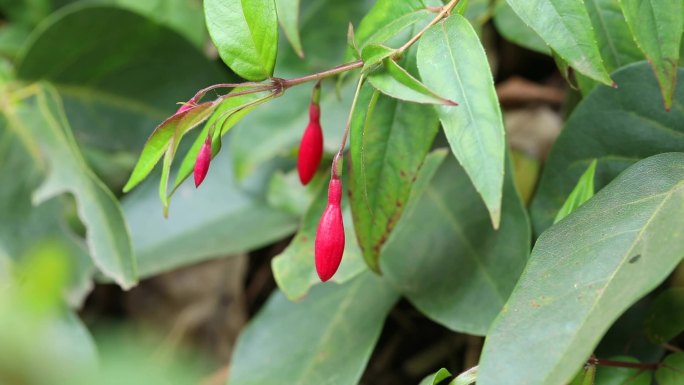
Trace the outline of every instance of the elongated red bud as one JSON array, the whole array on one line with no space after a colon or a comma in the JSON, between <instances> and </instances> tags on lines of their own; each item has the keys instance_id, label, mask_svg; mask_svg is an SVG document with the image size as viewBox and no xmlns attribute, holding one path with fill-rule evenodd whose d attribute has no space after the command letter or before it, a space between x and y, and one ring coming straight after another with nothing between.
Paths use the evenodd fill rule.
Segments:
<instances>
[{"instance_id":1,"label":"elongated red bud","mask_svg":"<svg viewBox=\"0 0 684 385\"><path fill-rule=\"evenodd\" d=\"M298 172L301 183L304 185L308 184L315 174L321 160L323 151L323 136L320 121L320 108L318 104L312 103L309 110L310 119L302 137L299 150L298 163Z\"/></svg>"},{"instance_id":2,"label":"elongated red bud","mask_svg":"<svg viewBox=\"0 0 684 385\"><path fill-rule=\"evenodd\" d=\"M341 209L342 187L341 179L336 178L332 178L329 185L328 192L328 204L320 220L315 239L315 262L317 274L322 282L329 280L336 272L340 264L343 255L345 243L345 238L343 221Z\"/></svg>"},{"instance_id":3,"label":"elongated red bud","mask_svg":"<svg viewBox=\"0 0 684 385\"><path fill-rule=\"evenodd\" d=\"M212 140L211 136L207 136L207 138L201 148L199 152L195 163L194 172L194 178L195 186L198 187L206 177L210 165L212 153Z\"/></svg>"}]
</instances>

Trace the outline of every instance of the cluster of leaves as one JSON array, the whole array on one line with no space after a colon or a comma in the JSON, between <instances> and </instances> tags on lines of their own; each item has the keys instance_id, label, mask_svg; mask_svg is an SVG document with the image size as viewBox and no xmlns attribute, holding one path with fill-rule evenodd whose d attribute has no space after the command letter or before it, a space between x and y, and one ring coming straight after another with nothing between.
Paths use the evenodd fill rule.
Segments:
<instances>
[{"instance_id":1,"label":"cluster of leaves","mask_svg":"<svg viewBox=\"0 0 684 385\"><path fill-rule=\"evenodd\" d=\"M593 353L630 355L620 360L662 360L666 353L662 345L681 333L682 289L664 287L643 317L646 326L628 332L648 334L651 342L642 351L612 343L607 335L621 327L618 318L665 281L684 256L684 86L678 82L684 3L628 0L549 0L465 1L411 0L346 1L204 0L204 7L180 0L151 2L149 7L125 0L61 4L45 2L0 5L13 23L0 31L1 74L0 171L0 279L5 266L19 265L36 239L51 239L65 249L71 272L62 290L73 306L83 300L96 273L128 289L143 277L202 260L254 249L296 232L292 242L271 264L279 287L240 338L230 367L230 384L290 383L295 384L357 384L389 312L400 297L406 298L427 317L453 331L487 336L479 367L455 378L451 383L560 385L575 381L650 383L652 374L632 370L580 370ZM479 36L490 17L501 35L520 45L555 57L560 70L582 93L550 155L528 212L519 195L509 158L504 127L489 62ZM292 153L306 121L309 90L304 87L281 89L281 80L356 61L363 81L351 119L344 206L347 240L345 255L334 284L318 285L313 265L313 239L325 198L326 165L307 189L297 184ZM338 147L354 87L343 75L338 80L340 98L328 87L321 100L327 151ZM185 182L206 135L212 135L216 165L199 191ZM250 81L224 95L174 115L174 104L223 79ZM654 373L659 385L678 385L684 361L679 353L667 355ZM202 54L205 25L219 55L233 73L224 72ZM151 174L162 157L159 194L165 211L175 193L169 219L163 220ZM443 369L422 382L433 385L452 376ZM278 42L279 22L292 49ZM144 145L144 137L162 120ZM174 169L176 154L185 156Z\"/></svg>"}]
</instances>

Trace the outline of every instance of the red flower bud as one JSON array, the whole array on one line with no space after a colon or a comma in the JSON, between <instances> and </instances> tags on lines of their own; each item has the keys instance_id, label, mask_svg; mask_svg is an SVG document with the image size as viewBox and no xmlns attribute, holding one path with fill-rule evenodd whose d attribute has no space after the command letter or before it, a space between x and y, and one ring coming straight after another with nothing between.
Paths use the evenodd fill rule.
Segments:
<instances>
[{"instance_id":1,"label":"red flower bud","mask_svg":"<svg viewBox=\"0 0 684 385\"><path fill-rule=\"evenodd\" d=\"M192 98L185 103L181 105L175 113L174 115L177 115L189 110L195 107L196 105L196 101L195 103L194 98Z\"/></svg>"},{"instance_id":2,"label":"red flower bud","mask_svg":"<svg viewBox=\"0 0 684 385\"><path fill-rule=\"evenodd\" d=\"M322 282L329 280L336 272L340 264L344 252L345 238L343 221L341 209L342 188L342 184L340 179L333 177L329 183L328 196L328 204L320 220L315 239L315 263L317 273Z\"/></svg>"},{"instance_id":3,"label":"red flower bud","mask_svg":"<svg viewBox=\"0 0 684 385\"><path fill-rule=\"evenodd\" d=\"M207 138L201 148L197 156L195 165L194 170L194 178L195 186L198 187L202 182L206 176L210 165L212 154L212 140L211 136L207 136Z\"/></svg>"},{"instance_id":4,"label":"red flower bud","mask_svg":"<svg viewBox=\"0 0 684 385\"><path fill-rule=\"evenodd\" d=\"M298 163L298 172L301 183L304 185L308 184L313 177L320 163L323 151L323 136L320 124L320 108L318 104L312 103L309 110L310 120L308 125L302 137L299 150Z\"/></svg>"}]
</instances>

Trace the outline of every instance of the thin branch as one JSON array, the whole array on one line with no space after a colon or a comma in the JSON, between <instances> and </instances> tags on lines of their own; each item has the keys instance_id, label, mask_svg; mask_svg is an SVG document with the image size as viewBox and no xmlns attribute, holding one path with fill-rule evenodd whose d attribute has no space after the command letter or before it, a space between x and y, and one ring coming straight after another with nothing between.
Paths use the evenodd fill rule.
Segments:
<instances>
[{"instance_id":1,"label":"thin branch","mask_svg":"<svg viewBox=\"0 0 684 385\"><path fill-rule=\"evenodd\" d=\"M397 55L400 55L408 49L412 45L422 37L422 36L428 29L436 24L444 18L448 16L453 9L459 2L461 0L451 0L448 4L443 7L436 17L421 30L408 41L397 50Z\"/></svg>"},{"instance_id":2,"label":"thin branch","mask_svg":"<svg viewBox=\"0 0 684 385\"><path fill-rule=\"evenodd\" d=\"M358 82L346 124L343 134L339 149L334 158L332 164L332 178L339 178L339 169L338 164L344 150L349 132L354 111L355 111L357 103L361 88L365 79L363 75L361 75Z\"/></svg>"}]
</instances>

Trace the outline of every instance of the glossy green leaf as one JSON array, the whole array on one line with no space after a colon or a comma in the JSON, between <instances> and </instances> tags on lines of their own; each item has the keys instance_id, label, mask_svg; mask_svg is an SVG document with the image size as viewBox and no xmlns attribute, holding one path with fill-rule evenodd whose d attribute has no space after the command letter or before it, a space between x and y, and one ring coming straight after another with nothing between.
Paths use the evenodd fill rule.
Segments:
<instances>
[{"instance_id":1,"label":"glossy green leaf","mask_svg":"<svg viewBox=\"0 0 684 385\"><path fill-rule=\"evenodd\" d=\"M451 373L445 368L441 368L436 372L424 378L418 385L437 385L445 380L450 377L451 377Z\"/></svg>"},{"instance_id":2,"label":"glossy green leaf","mask_svg":"<svg viewBox=\"0 0 684 385\"><path fill-rule=\"evenodd\" d=\"M492 228L487 211L467 175L453 157L449 157L425 186L418 180L402 218L382 250L381 265L385 277L417 308L429 318L453 330L483 336L503 306L522 271L529 255L530 239L529 223L523 206L508 172L504 186L504 195L501 227L497 231Z\"/></svg>"},{"instance_id":3,"label":"glossy green leaf","mask_svg":"<svg viewBox=\"0 0 684 385\"><path fill-rule=\"evenodd\" d=\"M130 228L133 245L138 261L140 275L145 277L200 261L241 253L269 244L294 232L297 225L296 217L268 206L259 193L266 190L259 178L245 181L245 186L240 187L235 183L230 160L227 151L222 151L214 160L208 176L199 190L191 184L182 184L176 192L168 220L161 215L161 207L156 191L156 181L150 179L124 198L122 205Z\"/></svg>"},{"instance_id":4,"label":"glossy green leaf","mask_svg":"<svg viewBox=\"0 0 684 385\"><path fill-rule=\"evenodd\" d=\"M659 294L651 306L646 322L646 331L650 339L659 344L665 343L674 338L684 331L684 288L678 287L673 287Z\"/></svg>"},{"instance_id":5,"label":"glossy green leaf","mask_svg":"<svg viewBox=\"0 0 684 385\"><path fill-rule=\"evenodd\" d=\"M652 65L659 83L667 111L671 108L676 84L681 41L684 30L684 2L675 0L663 2L656 0L619 0L622 10L636 42L649 60Z\"/></svg>"},{"instance_id":6,"label":"glossy green leaf","mask_svg":"<svg viewBox=\"0 0 684 385\"><path fill-rule=\"evenodd\" d=\"M209 117L218 105L209 101L184 112L172 115L157 126L147 140L136 165L129 179L123 189L124 192L128 192L147 177L164 154L170 149L173 153L177 147L181 136L188 131L196 126ZM164 165L164 172L167 178L170 167L170 163Z\"/></svg>"},{"instance_id":7,"label":"glossy green leaf","mask_svg":"<svg viewBox=\"0 0 684 385\"><path fill-rule=\"evenodd\" d=\"M528 49L545 54L549 54L550 50L546 43L534 30L524 23L511 7L505 0L499 0L495 7L493 21L496 28L503 37L512 42Z\"/></svg>"},{"instance_id":8,"label":"glossy green leaf","mask_svg":"<svg viewBox=\"0 0 684 385\"><path fill-rule=\"evenodd\" d=\"M272 76L275 65L278 45L278 24L275 0L204 0L204 7L207 26L210 35L222 59L236 74L245 79L255 81L263 80Z\"/></svg>"},{"instance_id":9,"label":"glossy green leaf","mask_svg":"<svg viewBox=\"0 0 684 385\"><path fill-rule=\"evenodd\" d=\"M206 58L201 51L171 29L147 18L119 7L88 2L78 2L55 13L36 31L24 49L18 65L17 76L24 81L48 80L57 88L64 101L65 111L79 143L108 152L120 151L127 153L139 152L152 129L178 109L177 103L187 101L201 87L227 80L216 64Z\"/></svg>"},{"instance_id":10,"label":"glossy green leaf","mask_svg":"<svg viewBox=\"0 0 684 385\"><path fill-rule=\"evenodd\" d=\"M595 179L596 189L600 189L631 164L643 158L663 152L684 151L684 110L678 108L668 112L663 111L658 86L649 67L644 61L627 66L614 74L614 78L620 85L619 89L602 86L598 87L576 107L554 145L547 161L531 208L534 228L537 235L553 223L555 216L577 181L593 159L598 160ZM675 100L684 100L684 86L677 88Z\"/></svg>"},{"instance_id":11,"label":"glossy green leaf","mask_svg":"<svg viewBox=\"0 0 684 385\"><path fill-rule=\"evenodd\" d=\"M582 0L507 0L507 2L524 23L531 27L545 42L575 69L584 75L608 85L613 83L604 66L594 34L590 18Z\"/></svg>"},{"instance_id":12,"label":"glossy green leaf","mask_svg":"<svg viewBox=\"0 0 684 385\"><path fill-rule=\"evenodd\" d=\"M35 84L34 94L13 109L4 110L15 132L23 132L37 151L43 164L47 169L45 180L33 194L32 201L37 205L61 194L70 193L75 197L79 217L87 229L86 243L94 263L102 273L113 279L123 288L129 288L137 283L136 261L131 245L128 229L118 202L114 196L102 182L95 176L85 163L64 114L59 96L53 88Z\"/></svg>"},{"instance_id":13,"label":"glossy green leaf","mask_svg":"<svg viewBox=\"0 0 684 385\"><path fill-rule=\"evenodd\" d=\"M440 96L431 90L393 60L391 58L383 59L383 67L373 72L368 76L368 80L373 86L384 94L397 99L410 102L425 104L439 104L449 106L454 106L459 105L453 101Z\"/></svg>"},{"instance_id":14,"label":"glossy green leaf","mask_svg":"<svg viewBox=\"0 0 684 385\"><path fill-rule=\"evenodd\" d=\"M487 206L494 227L498 228L500 222L502 191L504 176L505 134L500 109L487 59L479 39L469 22L460 15L453 15L444 21L430 28L420 40L418 52L418 66L422 80L431 89L443 96L460 103L458 107L446 106L435 106L452 151L464 168Z\"/></svg>"},{"instance_id":15,"label":"glossy green leaf","mask_svg":"<svg viewBox=\"0 0 684 385\"><path fill-rule=\"evenodd\" d=\"M304 58L304 53L299 32L299 18L300 0L275 0L278 20L288 41L289 41L292 47L299 57Z\"/></svg>"},{"instance_id":16,"label":"glossy green leaf","mask_svg":"<svg viewBox=\"0 0 684 385\"><path fill-rule=\"evenodd\" d=\"M579 179L575 187L570 194L554 219L554 223L556 223L574 211L594 195L594 180L597 162L595 158L584 173Z\"/></svg>"},{"instance_id":17,"label":"glossy green leaf","mask_svg":"<svg viewBox=\"0 0 684 385\"><path fill-rule=\"evenodd\" d=\"M402 102L383 95L367 85L362 89L352 121L350 136L350 181L352 212L354 217L354 226L367 264L372 270L379 271L379 261L381 249L401 217L415 180L438 131L438 120L433 110L427 106Z\"/></svg>"},{"instance_id":18,"label":"glossy green leaf","mask_svg":"<svg viewBox=\"0 0 684 385\"><path fill-rule=\"evenodd\" d=\"M361 22L356 30L355 34L360 50L371 44L381 44L404 31L406 31L413 25L429 17L432 14L426 9L421 0L408 0L404 1L386 0L379 0L366 15Z\"/></svg>"},{"instance_id":19,"label":"glossy green leaf","mask_svg":"<svg viewBox=\"0 0 684 385\"><path fill-rule=\"evenodd\" d=\"M327 178L318 182L317 195L314 201L309 207L302 220L300 228L295 237L286 249L272 260L272 268L275 279L279 287L290 300L296 300L305 296L311 287L320 283L314 264L314 245L317 228L327 203ZM343 197L343 216L345 231L345 249L339 269L332 278L332 282L341 283L346 282L365 270L362 253L358 244L347 199ZM349 182L345 180L344 186L349 186ZM329 172L324 176L329 177Z\"/></svg>"},{"instance_id":20,"label":"glossy green leaf","mask_svg":"<svg viewBox=\"0 0 684 385\"><path fill-rule=\"evenodd\" d=\"M595 379L590 385L650 385L651 383L652 373L648 371L634 368L626 368L603 366L598 366L596 367ZM611 357L611 360L623 362L629 362L638 363L638 360L631 357L621 356Z\"/></svg>"},{"instance_id":21,"label":"glossy green leaf","mask_svg":"<svg viewBox=\"0 0 684 385\"><path fill-rule=\"evenodd\" d=\"M383 61L387 58L393 55L397 52L396 50L379 44L369 44L362 50L361 54L361 58L363 61L362 73L368 73L372 69L376 69L376 67L380 67Z\"/></svg>"},{"instance_id":22,"label":"glossy green leaf","mask_svg":"<svg viewBox=\"0 0 684 385\"><path fill-rule=\"evenodd\" d=\"M619 0L585 0L585 5L588 11L595 33L597 42L606 68L608 72L612 72L626 65L634 62L643 60L644 56L639 49L634 41L631 33L620 8ZM598 83L578 73L577 79L583 94L588 94Z\"/></svg>"},{"instance_id":23,"label":"glossy green leaf","mask_svg":"<svg viewBox=\"0 0 684 385\"><path fill-rule=\"evenodd\" d=\"M630 167L576 211L550 228L539 237L524 272L505 307L490 329L482 355L478 385L530 384L559 385L566 383L585 361L613 322L635 302L661 283L681 261L684 254L684 233L671 231L684 225L684 153L665 153L645 159Z\"/></svg>"},{"instance_id":24,"label":"glossy green leaf","mask_svg":"<svg viewBox=\"0 0 684 385\"><path fill-rule=\"evenodd\" d=\"M449 385L470 385L475 383L477 379L477 374L479 369L478 365L460 374L449 383Z\"/></svg>"},{"instance_id":25,"label":"glossy green leaf","mask_svg":"<svg viewBox=\"0 0 684 385\"><path fill-rule=\"evenodd\" d=\"M232 359L228 383L244 385L271 383L276 378L278 383L303 385L338 384L357 384L379 336L386 316L399 297L382 280L370 273L366 273L343 285L327 283L313 289L305 299L295 303L288 300L280 293L273 294L264 307L239 337Z\"/></svg>"},{"instance_id":26,"label":"glossy green leaf","mask_svg":"<svg viewBox=\"0 0 684 385\"><path fill-rule=\"evenodd\" d=\"M656 371L655 375L658 385L684 385L684 353L680 352L667 356L663 362L661 367Z\"/></svg>"}]
</instances>

